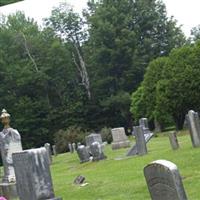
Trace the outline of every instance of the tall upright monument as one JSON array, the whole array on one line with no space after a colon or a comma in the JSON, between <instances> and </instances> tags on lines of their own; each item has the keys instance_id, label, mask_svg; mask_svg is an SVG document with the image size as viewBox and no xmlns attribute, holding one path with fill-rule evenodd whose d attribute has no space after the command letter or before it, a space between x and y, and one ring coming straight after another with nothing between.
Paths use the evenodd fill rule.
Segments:
<instances>
[{"instance_id":1,"label":"tall upright monument","mask_svg":"<svg viewBox=\"0 0 200 200\"><path fill-rule=\"evenodd\" d=\"M17 152L21 152L22 150L21 137L18 131L17 130L10 127L10 114L4 109L3 108L0 118L2 123L4 127L2 131L0 133L0 148L2 160L3 161L4 173L2 181L0 184L0 195L2 195L6 197L6 198L10 200L18 198L17 197L16 185L16 181L15 174L13 164L12 154Z\"/></svg>"}]
</instances>

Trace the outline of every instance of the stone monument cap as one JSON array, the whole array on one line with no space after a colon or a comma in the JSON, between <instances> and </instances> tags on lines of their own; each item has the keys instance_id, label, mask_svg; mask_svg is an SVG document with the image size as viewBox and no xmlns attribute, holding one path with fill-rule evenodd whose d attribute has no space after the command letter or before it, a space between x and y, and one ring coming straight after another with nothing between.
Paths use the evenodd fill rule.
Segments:
<instances>
[{"instance_id":1,"label":"stone monument cap","mask_svg":"<svg viewBox=\"0 0 200 200\"><path fill-rule=\"evenodd\" d=\"M11 117L10 116L10 115L7 111L6 109L3 109L1 114L0 119L7 118Z\"/></svg>"}]
</instances>

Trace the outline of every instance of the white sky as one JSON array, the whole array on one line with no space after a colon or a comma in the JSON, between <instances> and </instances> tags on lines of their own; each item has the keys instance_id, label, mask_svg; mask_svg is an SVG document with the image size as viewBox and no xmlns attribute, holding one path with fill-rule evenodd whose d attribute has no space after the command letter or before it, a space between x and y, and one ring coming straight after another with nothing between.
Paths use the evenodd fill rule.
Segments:
<instances>
[{"instance_id":1,"label":"white sky","mask_svg":"<svg viewBox=\"0 0 200 200\"><path fill-rule=\"evenodd\" d=\"M183 25L182 29L188 37L189 37L191 28L192 28L200 24L200 0L163 0L167 7L168 14L169 16L173 15L175 19L177 19L179 25ZM27 16L32 17L41 24L42 24L42 19L48 17L50 14L53 7L58 5L60 1L66 1L64 0L26 0L21 2L2 7L0 7L0 14L5 14L5 15L9 14L14 13L18 10L20 10L24 11ZM66 0L68 3L74 6L75 11L80 12L81 12L82 8L85 8L87 0Z\"/></svg>"}]
</instances>

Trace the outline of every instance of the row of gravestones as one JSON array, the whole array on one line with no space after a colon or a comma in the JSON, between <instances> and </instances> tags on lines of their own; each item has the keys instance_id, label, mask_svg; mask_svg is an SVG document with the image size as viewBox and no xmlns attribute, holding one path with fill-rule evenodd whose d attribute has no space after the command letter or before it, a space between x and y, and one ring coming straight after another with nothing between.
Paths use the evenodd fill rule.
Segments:
<instances>
[{"instance_id":1,"label":"row of gravestones","mask_svg":"<svg viewBox=\"0 0 200 200\"><path fill-rule=\"evenodd\" d=\"M198 113L192 110L190 110L186 116L185 119L185 123L187 127L188 128L189 128L190 135L193 147L200 147L200 121ZM178 140L177 139L176 132L173 132L169 134L169 138L171 145L174 150L179 148Z\"/></svg>"},{"instance_id":2,"label":"row of gravestones","mask_svg":"<svg viewBox=\"0 0 200 200\"><path fill-rule=\"evenodd\" d=\"M3 160L4 173L2 181L0 184L0 195L5 197L8 200L20 199L21 200L61 200L61 198L55 198L51 175L50 168L50 164L52 160L50 152L50 145L46 144L45 148L32 149L28 150L22 150L21 137L18 131L10 127L10 114L4 109L0 117L3 124L4 128L0 134L0 143L2 162Z\"/></svg>"},{"instance_id":3,"label":"row of gravestones","mask_svg":"<svg viewBox=\"0 0 200 200\"><path fill-rule=\"evenodd\" d=\"M70 144L69 142L68 147L71 153L74 153L76 150L79 157L81 163L88 162L91 160L96 161L102 160L106 158L106 157L103 152L103 148L105 144L105 143L102 142L102 138L100 134L90 134L88 137L87 135L85 139L86 143L86 146L82 145L79 142L77 145L74 143ZM131 156L139 154L140 155L145 154L146 150L146 143L153 137L153 133L150 132L148 126L148 121L146 118L142 118L139 123L140 123L140 126L136 127L134 127L134 135L136 138L136 144L128 151L127 156ZM129 142L127 135L126 137L125 131L123 127L119 127L121 128L116 128L111 130L113 140L112 145L112 149L114 150L122 148L126 148L130 146L130 140Z\"/></svg>"},{"instance_id":4,"label":"row of gravestones","mask_svg":"<svg viewBox=\"0 0 200 200\"><path fill-rule=\"evenodd\" d=\"M147 147L146 145L154 135L149 129L148 125L148 121L147 118L143 118L139 120L139 126L133 127L133 135L135 136L136 142L127 153L126 156L128 156L143 155L147 153ZM105 158L103 152L102 143L102 139L100 134L92 134L86 137L86 146L82 145L78 145L78 147L77 152L81 161L81 163L90 161L91 160L91 156L93 156L93 160L100 160ZM186 117L188 126L189 126L191 138L192 140L193 146L196 147L200 146L200 125L198 113L197 113L193 111L189 111L187 116ZM126 136L124 128L114 128L116 129L112 129L112 135L113 139L112 148L113 150L123 148L129 147L130 145L130 141L129 141L127 136ZM173 150L180 148L179 147L178 141L177 139L176 132L173 132L169 134L170 145L171 144ZM70 144L70 145L71 152L73 152L75 148L75 144ZM91 144L94 143L93 145Z\"/></svg>"}]
</instances>

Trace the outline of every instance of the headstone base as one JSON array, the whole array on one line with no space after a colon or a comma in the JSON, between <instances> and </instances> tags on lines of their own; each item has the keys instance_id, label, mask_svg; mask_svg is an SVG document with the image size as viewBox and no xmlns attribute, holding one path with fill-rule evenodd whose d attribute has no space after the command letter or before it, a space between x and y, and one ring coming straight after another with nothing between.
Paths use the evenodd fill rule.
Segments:
<instances>
[{"instance_id":1,"label":"headstone base","mask_svg":"<svg viewBox=\"0 0 200 200\"><path fill-rule=\"evenodd\" d=\"M48 200L61 200L63 199L59 197L57 198L45 199Z\"/></svg>"},{"instance_id":2,"label":"headstone base","mask_svg":"<svg viewBox=\"0 0 200 200\"><path fill-rule=\"evenodd\" d=\"M7 200L17 200L19 199L18 196L16 187L16 183L0 183L0 195L4 196Z\"/></svg>"},{"instance_id":3,"label":"headstone base","mask_svg":"<svg viewBox=\"0 0 200 200\"><path fill-rule=\"evenodd\" d=\"M112 150L116 150L122 148L126 148L130 147L130 141L126 140L128 141L117 142L113 142L112 145Z\"/></svg>"}]
</instances>

